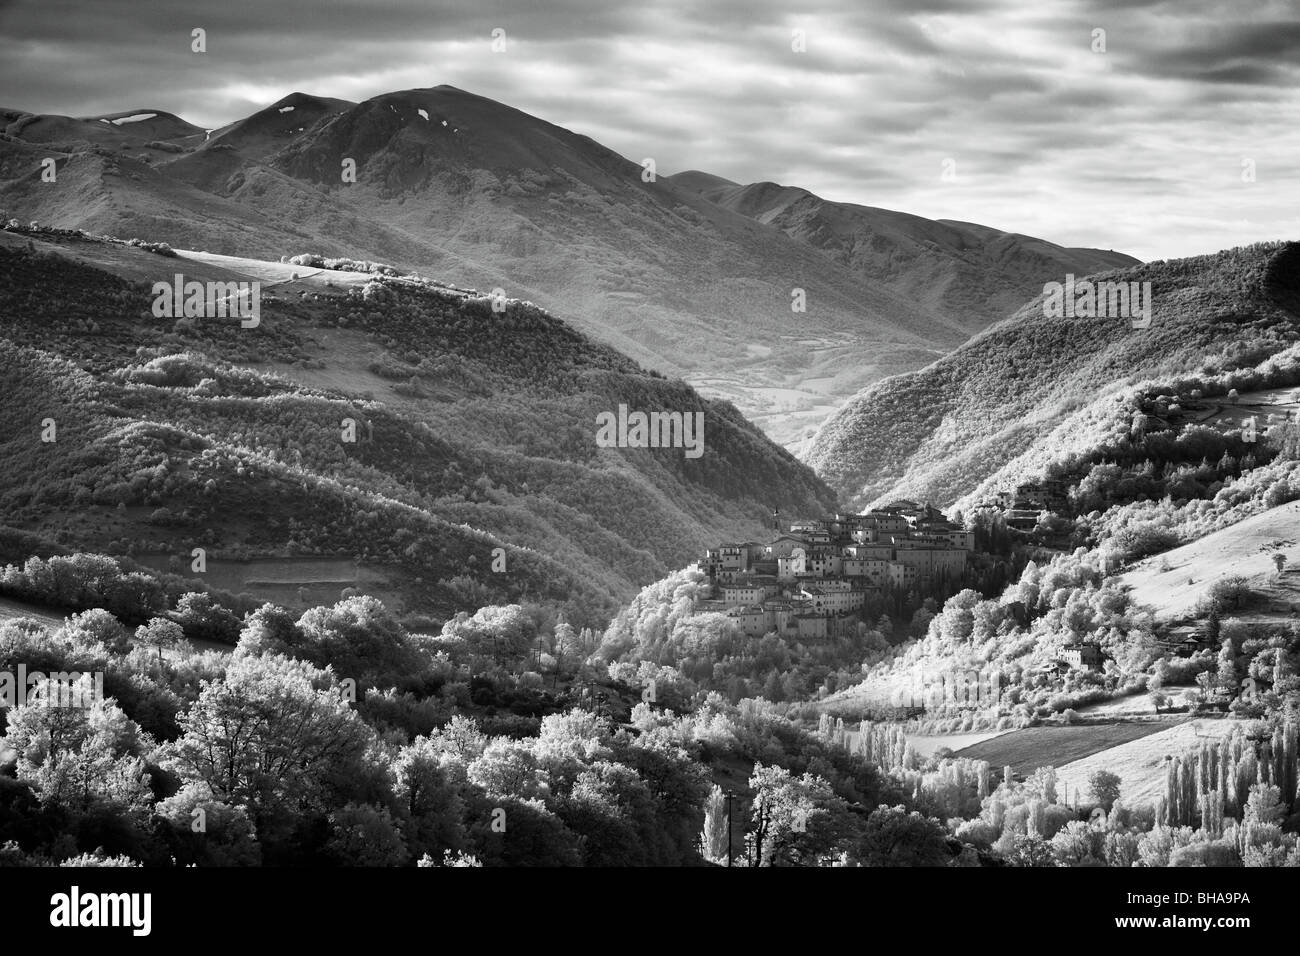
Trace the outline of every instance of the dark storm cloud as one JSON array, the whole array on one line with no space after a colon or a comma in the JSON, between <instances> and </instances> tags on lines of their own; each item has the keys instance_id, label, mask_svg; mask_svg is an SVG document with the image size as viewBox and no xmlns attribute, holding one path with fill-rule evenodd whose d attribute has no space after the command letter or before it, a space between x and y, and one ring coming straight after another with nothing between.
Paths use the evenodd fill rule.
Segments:
<instances>
[{"instance_id":1,"label":"dark storm cloud","mask_svg":"<svg viewBox=\"0 0 1300 956\"><path fill-rule=\"evenodd\" d=\"M207 127L220 126L297 90L357 100L394 90L446 83L496 99L592 137L637 161L653 156L661 171L700 168L737 181L773 180L810 189L829 198L987 224L1072 245L1097 245L1160 258L1300 233L1297 113L1300 17L1290 0L1068 0L1038 5L1031 0L656 0L650 2L382 0L225 0L0 0L0 105L89 116L135 108L166 109ZM208 53L190 52L190 30L207 30ZM506 30L507 52L490 51L493 29ZM1239 172L1247 159L1257 165L1257 181L1244 183ZM1105 52L1095 52L1098 30L1105 30ZM806 51L791 48L798 30Z\"/></svg>"},{"instance_id":2,"label":"dark storm cloud","mask_svg":"<svg viewBox=\"0 0 1300 956\"><path fill-rule=\"evenodd\" d=\"M1193 82L1268 85L1294 89L1300 77L1300 22L1283 20L1251 24L1187 22L1171 27L1148 46L1122 54L1122 61L1127 69L1149 76Z\"/></svg>"}]
</instances>

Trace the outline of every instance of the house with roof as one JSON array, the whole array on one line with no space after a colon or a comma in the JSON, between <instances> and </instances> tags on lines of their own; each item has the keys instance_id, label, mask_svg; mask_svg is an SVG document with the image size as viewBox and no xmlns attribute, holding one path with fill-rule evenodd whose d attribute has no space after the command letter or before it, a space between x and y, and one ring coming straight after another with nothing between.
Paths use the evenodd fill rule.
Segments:
<instances>
[{"instance_id":1,"label":"house with roof","mask_svg":"<svg viewBox=\"0 0 1300 956\"><path fill-rule=\"evenodd\" d=\"M828 638L830 623L828 617L822 614L812 613L796 614L793 619L795 624L795 635L798 640L803 642L816 641L824 641Z\"/></svg>"},{"instance_id":2,"label":"house with roof","mask_svg":"<svg viewBox=\"0 0 1300 956\"><path fill-rule=\"evenodd\" d=\"M853 557L845 556L842 561L842 571L845 577L852 579L859 578L873 586L878 587L883 586L887 579L887 573L888 559L881 557Z\"/></svg>"},{"instance_id":3,"label":"house with roof","mask_svg":"<svg viewBox=\"0 0 1300 956\"><path fill-rule=\"evenodd\" d=\"M748 579L722 585L720 589L724 603L729 606L738 606L759 604L768 599L778 596L781 589L776 579L769 579L753 577Z\"/></svg>"},{"instance_id":4,"label":"house with roof","mask_svg":"<svg viewBox=\"0 0 1300 956\"><path fill-rule=\"evenodd\" d=\"M887 566L887 576L890 586L897 588L908 588L914 586L918 579L918 568L914 565L891 560Z\"/></svg>"},{"instance_id":5,"label":"house with roof","mask_svg":"<svg viewBox=\"0 0 1300 956\"><path fill-rule=\"evenodd\" d=\"M910 527L908 520L903 514L889 511L877 511L867 512L864 516L869 522L864 526L879 533L899 533L906 532Z\"/></svg>"},{"instance_id":6,"label":"house with roof","mask_svg":"<svg viewBox=\"0 0 1300 956\"><path fill-rule=\"evenodd\" d=\"M761 637L772 630L772 618L763 606L747 605L729 607L727 613L740 632L747 636Z\"/></svg>"},{"instance_id":7,"label":"house with roof","mask_svg":"<svg viewBox=\"0 0 1300 956\"><path fill-rule=\"evenodd\" d=\"M790 557L795 550L806 550L811 546L811 542L807 536L794 534L784 534L779 536L764 548L764 558L771 560L777 560Z\"/></svg>"},{"instance_id":8,"label":"house with roof","mask_svg":"<svg viewBox=\"0 0 1300 956\"><path fill-rule=\"evenodd\" d=\"M1072 668L1093 671L1100 670L1103 664L1104 656L1100 645L1092 642L1077 642L1064 645L1058 659Z\"/></svg>"}]
</instances>

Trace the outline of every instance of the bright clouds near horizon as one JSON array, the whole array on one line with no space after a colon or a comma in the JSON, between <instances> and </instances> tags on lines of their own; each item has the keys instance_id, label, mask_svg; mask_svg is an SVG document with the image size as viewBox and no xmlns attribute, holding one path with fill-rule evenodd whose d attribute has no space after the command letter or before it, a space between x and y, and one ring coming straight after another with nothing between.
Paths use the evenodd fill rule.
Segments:
<instances>
[{"instance_id":1,"label":"bright clouds near horizon","mask_svg":"<svg viewBox=\"0 0 1300 956\"><path fill-rule=\"evenodd\" d=\"M1145 259L1179 257L1256 241L1300 236L1300 11L1294 3L1118 0L825 0L795 5L756 0L668 0L664 2L348 0L227 0L219 5L183 0L0 0L0 104L13 108L81 116L160 108L212 129L266 106L293 91L358 100L394 90L448 84L495 99L595 139L635 161L653 156L661 173L697 168L740 182L770 180L806 188L826 198L980 223L1069 245L1118 249ZM207 33L207 53L190 52L190 30ZM505 52L492 52L494 29L505 30ZM792 50L795 31L802 31L804 52Z\"/></svg>"}]
</instances>

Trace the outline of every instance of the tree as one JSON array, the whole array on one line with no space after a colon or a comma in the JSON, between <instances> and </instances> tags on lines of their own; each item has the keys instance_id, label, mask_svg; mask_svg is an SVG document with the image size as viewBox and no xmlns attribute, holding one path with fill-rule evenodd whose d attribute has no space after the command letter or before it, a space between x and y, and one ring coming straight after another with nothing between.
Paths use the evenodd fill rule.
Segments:
<instances>
[{"instance_id":1,"label":"tree","mask_svg":"<svg viewBox=\"0 0 1300 956\"><path fill-rule=\"evenodd\" d=\"M17 776L31 785L43 803L54 803L76 814L85 814L107 805L119 812L145 813L151 797L144 758L153 743L113 700L95 700L89 708L60 706L57 695L66 692L54 681L47 681L37 687L27 702L8 710L6 734L0 738L0 751L11 750L17 754ZM90 676L84 675L84 691L89 692Z\"/></svg>"},{"instance_id":2,"label":"tree","mask_svg":"<svg viewBox=\"0 0 1300 956\"><path fill-rule=\"evenodd\" d=\"M467 761L475 759L483 753L488 743L488 737L480 731L477 722L472 718L457 714L444 726L436 729L428 735L431 745L441 752L454 755Z\"/></svg>"},{"instance_id":3,"label":"tree","mask_svg":"<svg viewBox=\"0 0 1300 956\"><path fill-rule=\"evenodd\" d=\"M563 620L556 624L551 642L555 660L555 679L553 683L553 687L557 686L566 659L576 662L582 655L578 634L572 626Z\"/></svg>"},{"instance_id":4,"label":"tree","mask_svg":"<svg viewBox=\"0 0 1300 956\"><path fill-rule=\"evenodd\" d=\"M662 842L662 835L655 819L655 808L645 785L631 768L608 760L597 760L578 773L569 790L555 801L557 812L563 822L581 839L585 866L635 866L657 862Z\"/></svg>"},{"instance_id":5,"label":"tree","mask_svg":"<svg viewBox=\"0 0 1300 956\"><path fill-rule=\"evenodd\" d=\"M157 647L159 662L163 660L163 648L175 648L184 638L184 632L180 625L170 619L159 617L151 618L148 623L137 628L135 634L135 641L144 647Z\"/></svg>"},{"instance_id":6,"label":"tree","mask_svg":"<svg viewBox=\"0 0 1300 956\"><path fill-rule=\"evenodd\" d=\"M780 702L786 699L783 687L781 676L776 669L772 669L769 673L763 687L762 696L766 700L774 702Z\"/></svg>"},{"instance_id":7,"label":"tree","mask_svg":"<svg viewBox=\"0 0 1300 956\"><path fill-rule=\"evenodd\" d=\"M364 777L363 759L375 736L351 709L335 688L332 676L305 663L270 655L234 659L223 680L204 681L198 699L179 720L183 736L162 748L164 761L186 782L202 782L218 801L247 808L259 834L263 835L263 820L328 806L331 794Z\"/></svg>"},{"instance_id":8,"label":"tree","mask_svg":"<svg viewBox=\"0 0 1300 956\"><path fill-rule=\"evenodd\" d=\"M1281 798L1281 790L1276 786L1260 783L1251 784L1247 802L1243 815L1243 820L1246 824L1261 825L1280 823L1286 814L1286 808Z\"/></svg>"},{"instance_id":9,"label":"tree","mask_svg":"<svg viewBox=\"0 0 1300 956\"><path fill-rule=\"evenodd\" d=\"M395 794L401 805L402 829L405 841L412 854L430 854L435 858L464 849L467 839L463 822L465 808L454 780L463 774L465 765L459 754L453 754L428 737L418 737L415 741L400 750L391 767Z\"/></svg>"},{"instance_id":10,"label":"tree","mask_svg":"<svg viewBox=\"0 0 1300 956\"><path fill-rule=\"evenodd\" d=\"M1065 866L1099 865L1104 854L1104 831L1093 830L1088 823L1077 820L1070 820L1051 838L1050 847L1059 864Z\"/></svg>"},{"instance_id":11,"label":"tree","mask_svg":"<svg viewBox=\"0 0 1300 956\"><path fill-rule=\"evenodd\" d=\"M726 798L721 787L715 784L710 793L705 805L705 813L703 829L700 836L702 855L706 861L717 864L725 862L728 844L728 824L726 808Z\"/></svg>"},{"instance_id":12,"label":"tree","mask_svg":"<svg viewBox=\"0 0 1300 956\"><path fill-rule=\"evenodd\" d=\"M1279 577L1282 573L1288 560L1287 555L1281 552L1273 554L1273 561L1276 567Z\"/></svg>"},{"instance_id":13,"label":"tree","mask_svg":"<svg viewBox=\"0 0 1300 956\"><path fill-rule=\"evenodd\" d=\"M329 815L328 822L332 832L325 848L327 854L336 862L344 866L371 867L391 867L404 865L409 856L405 843L388 809L362 804L349 804Z\"/></svg>"},{"instance_id":14,"label":"tree","mask_svg":"<svg viewBox=\"0 0 1300 956\"><path fill-rule=\"evenodd\" d=\"M298 627L293 613L275 604L266 603L247 615L240 633L236 654L241 655L277 654L283 656L300 656L307 639Z\"/></svg>"},{"instance_id":15,"label":"tree","mask_svg":"<svg viewBox=\"0 0 1300 956\"><path fill-rule=\"evenodd\" d=\"M1166 675L1167 666L1162 659L1156 663L1152 675L1148 678L1147 685L1148 696L1154 707L1158 715L1162 706L1167 706L1168 698L1162 691Z\"/></svg>"},{"instance_id":16,"label":"tree","mask_svg":"<svg viewBox=\"0 0 1300 956\"><path fill-rule=\"evenodd\" d=\"M366 594L345 599L330 607L311 608L298 619L297 627L305 639L304 656L319 666L332 666L339 677L354 679L358 687L384 685L410 676L420 670L419 656L398 621L378 599Z\"/></svg>"},{"instance_id":17,"label":"tree","mask_svg":"<svg viewBox=\"0 0 1300 956\"><path fill-rule=\"evenodd\" d=\"M747 838L751 855L751 865L755 867L814 863L829 856L845 833L847 805L835 795L825 778L808 773L796 778L785 768L774 766L765 767L757 763L748 784L755 794L752 807L753 828Z\"/></svg>"},{"instance_id":18,"label":"tree","mask_svg":"<svg viewBox=\"0 0 1300 956\"><path fill-rule=\"evenodd\" d=\"M520 604L483 607L472 616L458 615L444 624L442 638L462 638L474 654L491 655L495 662L511 661L516 662L526 654L536 633L536 624Z\"/></svg>"},{"instance_id":19,"label":"tree","mask_svg":"<svg viewBox=\"0 0 1300 956\"><path fill-rule=\"evenodd\" d=\"M1108 771L1099 769L1091 774L1089 778L1089 790L1094 801L1109 813L1119 797L1121 788L1121 778L1115 774Z\"/></svg>"},{"instance_id":20,"label":"tree","mask_svg":"<svg viewBox=\"0 0 1300 956\"><path fill-rule=\"evenodd\" d=\"M882 805L870 814L852 853L863 866L909 867L946 865L952 856L947 843L945 830L937 820L925 817L915 811L909 812L901 805L893 807Z\"/></svg>"},{"instance_id":21,"label":"tree","mask_svg":"<svg viewBox=\"0 0 1300 956\"><path fill-rule=\"evenodd\" d=\"M1221 611L1227 607L1240 608L1255 596L1245 578L1239 575L1233 575L1215 581L1209 589L1204 600L1209 607Z\"/></svg>"},{"instance_id":22,"label":"tree","mask_svg":"<svg viewBox=\"0 0 1300 956\"><path fill-rule=\"evenodd\" d=\"M1009 865L1020 867L1056 867L1057 859L1051 842L1036 835L1020 835L1015 838L1012 851L1007 858Z\"/></svg>"},{"instance_id":23,"label":"tree","mask_svg":"<svg viewBox=\"0 0 1300 956\"><path fill-rule=\"evenodd\" d=\"M213 866L256 866L261 864L261 849L245 809L215 800L206 785L192 781L170 798L159 802L155 808L156 814L171 824L173 845L179 862L184 865Z\"/></svg>"},{"instance_id":24,"label":"tree","mask_svg":"<svg viewBox=\"0 0 1300 956\"><path fill-rule=\"evenodd\" d=\"M139 621L164 611L167 604L166 594L161 584L152 577L141 572L130 572L108 582L105 588L104 607L120 619L130 621Z\"/></svg>"},{"instance_id":25,"label":"tree","mask_svg":"<svg viewBox=\"0 0 1300 956\"><path fill-rule=\"evenodd\" d=\"M500 737L492 740L480 756L471 762L468 769L468 779L487 794L490 799L511 797L525 799L543 797L550 792L550 781L546 770L540 765L531 740L521 741Z\"/></svg>"},{"instance_id":26,"label":"tree","mask_svg":"<svg viewBox=\"0 0 1300 956\"><path fill-rule=\"evenodd\" d=\"M1234 650L1231 640L1223 640L1217 659L1216 678L1216 685L1222 694L1229 695L1234 694L1239 686L1239 678Z\"/></svg>"},{"instance_id":27,"label":"tree","mask_svg":"<svg viewBox=\"0 0 1300 956\"><path fill-rule=\"evenodd\" d=\"M233 645L240 637L240 620L234 613L214 602L208 594L200 592L185 593L178 601L175 609L169 616L182 627L187 637Z\"/></svg>"},{"instance_id":28,"label":"tree","mask_svg":"<svg viewBox=\"0 0 1300 956\"><path fill-rule=\"evenodd\" d=\"M471 824L470 830L476 856L484 866L575 866L582 862L579 837L540 801L511 798L479 799L471 802L470 812Z\"/></svg>"},{"instance_id":29,"label":"tree","mask_svg":"<svg viewBox=\"0 0 1300 956\"><path fill-rule=\"evenodd\" d=\"M112 614L102 608L94 608L83 612L71 615L65 622L63 629L65 636L80 641L103 644L115 652L124 652L129 642L128 631Z\"/></svg>"},{"instance_id":30,"label":"tree","mask_svg":"<svg viewBox=\"0 0 1300 956\"><path fill-rule=\"evenodd\" d=\"M1026 778L1024 785L1025 791L1047 804L1056 803L1057 795L1056 787L1057 779L1055 768L1049 766L1038 768Z\"/></svg>"},{"instance_id":31,"label":"tree","mask_svg":"<svg viewBox=\"0 0 1300 956\"><path fill-rule=\"evenodd\" d=\"M697 858L696 824L701 818L710 789L708 771L667 727L662 732L652 729L632 739L620 733L609 740L616 759L631 768L644 782L655 807L656 829L667 843L657 854L665 864L682 865L694 863Z\"/></svg>"}]
</instances>

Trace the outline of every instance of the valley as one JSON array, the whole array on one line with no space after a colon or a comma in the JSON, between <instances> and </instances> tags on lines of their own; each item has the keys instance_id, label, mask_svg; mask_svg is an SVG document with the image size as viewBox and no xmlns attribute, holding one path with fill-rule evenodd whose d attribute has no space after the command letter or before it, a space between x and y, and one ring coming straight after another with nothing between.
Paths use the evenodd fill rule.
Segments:
<instances>
[{"instance_id":1,"label":"valley","mask_svg":"<svg viewBox=\"0 0 1300 956\"><path fill-rule=\"evenodd\" d=\"M801 188L690 172L656 177L593 140L464 90L439 86L350 101L299 94L212 131L156 109L82 118L3 111L0 251L0 662L103 673L110 698L93 797L57 811L116 820L117 831L76 838L132 860L285 865L720 865L1169 866L1216 860L1277 865L1296 860L1299 634L1292 551L1300 537L1300 245L1276 241L1150 264L969 223L827 200ZM1067 273L1153 289L1151 324L1054 314L1039 289ZM259 319L158 313L149 290L178 276L200 283L258 283ZM54 767L22 738L30 712L4 715L0 769L23 793L55 794ZM230 747L220 722L243 707L277 716L248 747ZM196 806L232 822L218 841L189 842L182 825ZM274 779L232 779L247 753L293 755ZM25 843L0 851L43 862L69 851L24 832ZM334 749L319 759L283 730L302 718ZM56 154L57 181L33 176L36 154Z\"/></svg>"}]
</instances>

